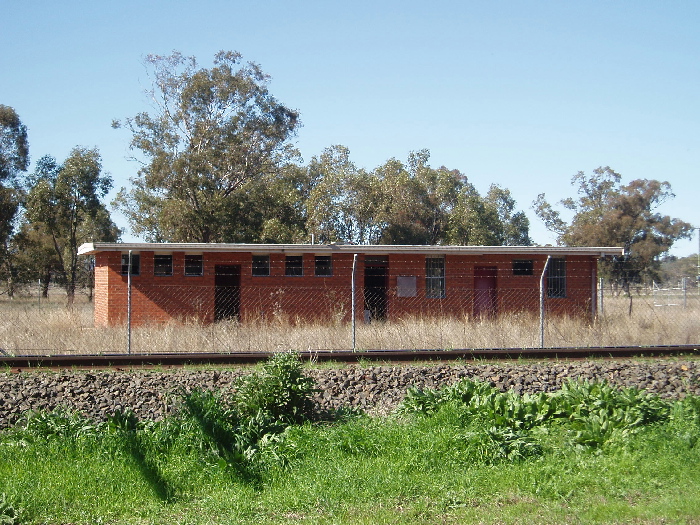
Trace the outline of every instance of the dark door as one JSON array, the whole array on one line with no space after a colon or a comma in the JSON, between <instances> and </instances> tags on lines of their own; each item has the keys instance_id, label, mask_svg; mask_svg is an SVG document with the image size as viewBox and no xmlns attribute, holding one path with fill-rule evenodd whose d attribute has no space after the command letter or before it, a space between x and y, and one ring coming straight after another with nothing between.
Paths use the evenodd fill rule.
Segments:
<instances>
[{"instance_id":1,"label":"dark door","mask_svg":"<svg viewBox=\"0 0 700 525\"><path fill-rule=\"evenodd\" d=\"M368 314L370 320L385 320L387 315L387 287L388 259L385 257L368 257L365 262L364 281L364 306L366 314Z\"/></svg>"},{"instance_id":2,"label":"dark door","mask_svg":"<svg viewBox=\"0 0 700 525\"><path fill-rule=\"evenodd\" d=\"M473 309L474 317L492 317L496 315L497 311L497 267L475 267L474 280L474 300Z\"/></svg>"},{"instance_id":3,"label":"dark door","mask_svg":"<svg viewBox=\"0 0 700 525\"><path fill-rule=\"evenodd\" d=\"M227 319L237 319L240 311L240 283L241 269L239 265L215 265L215 321Z\"/></svg>"}]
</instances>

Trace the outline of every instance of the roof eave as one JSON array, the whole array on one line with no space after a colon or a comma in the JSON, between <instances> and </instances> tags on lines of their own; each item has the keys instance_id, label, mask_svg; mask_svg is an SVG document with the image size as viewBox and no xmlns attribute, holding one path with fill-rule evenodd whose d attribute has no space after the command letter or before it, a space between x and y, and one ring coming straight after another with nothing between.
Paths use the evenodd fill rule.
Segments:
<instances>
[{"instance_id":1,"label":"roof eave","mask_svg":"<svg viewBox=\"0 0 700 525\"><path fill-rule=\"evenodd\" d=\"M384 254L401 253L424 254L462 254L477 255L500 254L535 255L587 255L600 257L624 255L624 248L616 247L572 247L550 246L496 246L390 245L311 244L248 244L226 243L106 243L97 242L80 245L78 255L91 255L105 251L138 251L173 252L177 251L192 252L219 251L269 253L357 253Z\"/></svg>"}]
</instances>

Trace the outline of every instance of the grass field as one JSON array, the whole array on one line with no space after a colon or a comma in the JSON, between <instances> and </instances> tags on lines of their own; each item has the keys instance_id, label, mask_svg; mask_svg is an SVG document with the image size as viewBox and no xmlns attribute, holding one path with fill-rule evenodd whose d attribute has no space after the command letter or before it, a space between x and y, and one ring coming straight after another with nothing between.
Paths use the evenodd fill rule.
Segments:
<instances>
[{"instance_id":1,"label":"grass field","mask_svg":"<svg viewBox=\"0 0 700 525\"><path fill-rule=\"evenodd\" d=\"M46 413L31 416L21 425L0 434L0 523L122 523L149 524L172 523L427 524L700 523L700 398L671 402L634 390L617 390L604 384L573 383L558 393L524 396L493 391L488 385L466 381L439 391L411 391L399 412L383 419L348 413L324 422L304 417L310 385L286 355L282 354L243 381L231 398L196 392L185 398L180 414L157 423L136 421L124 413L99 426L74 414Z\"/></svg>"},{"instance_id":2,"label":"grass field","mask_svg":"<svg viewBox=\"0 0 700 525\"><path fill-rule=\"evenodd\" d=\"M197 323L175 323L135 327L132 332L132 353L162 353L264 351L335 349L348 349L352 347L352 331L349 323L291 323L284 321L241 323L232 321L205 325ZM657 306L652 296L633 296L632 305L627 297L605 298L604 313L596 319L550 316L546 319L544 336L545 347L700 344L700 297L690 296L684 304L678 301ZM50 300L40 301L34 298L1 299L0 304L0 349L8 354L107 353L125 353L127 349L127 327L94 328L93 323L93 307L84 296L78 296L73 306L68 308L64 297L54 293ZM539 315L524 312L503 315L493 319L463 319L451 317L409 318L389 322L357 323L357 349L436 349L537 347L540 343Z\"/></svg>"}]
</instances>

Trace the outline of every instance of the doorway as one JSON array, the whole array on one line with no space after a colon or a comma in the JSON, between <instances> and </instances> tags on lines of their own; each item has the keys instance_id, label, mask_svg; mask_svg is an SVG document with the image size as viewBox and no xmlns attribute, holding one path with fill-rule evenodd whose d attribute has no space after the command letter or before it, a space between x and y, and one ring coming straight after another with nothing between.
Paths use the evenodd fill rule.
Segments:
<instances>
[{"instance_id":1,"label":"doorway","mask_svg":"<svg viewBox=\"0 0 700 525\"><path fill-rule=\"evenodd\" d=\"M473 314L475 318L491 317L495 317L497 312L497 267L485 266L477 266L474 270L474 293Z\"/></svg>"},{"instance_id":2,"label":"doorway","mask_svg":"<svg viewBox=\"0 0 700 525\"><path fill-rule=\"evenodd\" d=\"M240 265L215 265L215 321L230 319L238 319L240 312L240 291L241 269Z\"/></svg>"},{"instance_id":3,"label":"doorway","mask_svg":"<svg viewBox=\"0 0 700 525\"><path fill-rule=\"evenodd\" d=\"M365 257L364 280L364 298L365 320L367 322L374 320L384 321L387 316L387 288L388 266L388 257L384 256L379 257L375 256Z\"/></svg>"}]
</instances>

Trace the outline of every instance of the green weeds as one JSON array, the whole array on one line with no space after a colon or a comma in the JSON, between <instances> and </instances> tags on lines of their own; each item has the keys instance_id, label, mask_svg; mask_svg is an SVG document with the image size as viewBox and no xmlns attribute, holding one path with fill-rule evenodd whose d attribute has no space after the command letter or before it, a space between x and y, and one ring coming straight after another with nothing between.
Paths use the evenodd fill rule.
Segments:
<instances>
[{"instance_id":1,"label":"green weeds","mask_svg":"<svg viewBox=\"0 0 700 525\"><path fill-rule=\"evenodd\" d=\"M484 522L527 523L692 522L700 517L700 399L692 397L672 402L636 389L618 389L606 383L568 383L559 392L525 395L499 391L486 384L467 380L439 390L410 390L396 415L379 419L345 410L343 417L320 420L311 399L315 388L295 356L282 353L225 392L196 391L184 394L181 411L161 421L139 421L131 412L120 412L99 424L65 411L30 414L21 425L0 434L0 493L22 496L0 499L0 523L18 523L20 503L22 523L166 522L195 523L454 523Z\"/></svg>"},{"instance_id":2,"label":"green weeds","mask_svg":"<svg viewBox=\"0 0 700 525\"><path fill-rule=\"evenodd\" d=\"M8 498L5 493L0 493L0 525L14 525L19 524L19 513L12 502L8 501Z\"/></svg>"}]
</instances>

